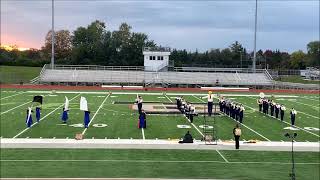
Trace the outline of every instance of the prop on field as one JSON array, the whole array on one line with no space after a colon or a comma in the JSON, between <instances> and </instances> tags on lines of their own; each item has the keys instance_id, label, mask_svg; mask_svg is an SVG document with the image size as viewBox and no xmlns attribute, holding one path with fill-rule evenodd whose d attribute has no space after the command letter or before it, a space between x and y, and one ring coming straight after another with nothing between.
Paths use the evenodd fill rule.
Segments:
<instances>
[{"instance_id":1,"label":"prop on field","mask_svg":"<svg viewBox=\"0 0 320 180\"><path fill-rule=\"evenodd\" d=\"M36 104L36 110L35 108L36 112L36 119L38 123L40 121L41 111L40 113L43 101L43 96L34 96L32 101L31 110L35 102ZM40 104L40 108L39 106Z\"/></svg>"},{"instance_id":2,"label":"prop on field","mask_svg":"<svg viewBox=\"0 0 320 180\"><path fill-rule=\"evenodd\" d=\"M83 138L83 134L82 133L78 133L75 135L75 139L78 140L82 140Z\"/></svg>"},{"instance_id":3,"label":"prop on field","mask_svg":"<svg viewBox=\"0 0 320 180\"><path fill-rule=\"evenodd\" d=\"M52 90L52 94L55 94L56 92L56 90Z\"/></svg>"},{"instance_id":4,"label":"prop on field","mask_svg":"<svg viewBox=\"0 0 320 180\"><path fill-rule=\"evenodd\" d=\"M30 107L28 107L27 111L26 124L29 129L31 127L33 123L32 116L32 108Z\"/></svg>"},{"instance_id":5,"label":"prop on field","mask_svg":"<svg viewBox=\"0 0 320 180\"><path fill-rule=\"evenodd\" d=\"M65 105L64 106L62 115L61 120L64 122L62 123L66 123L68 119L69 104L69 101L67 97L65 97Z\"/></svg>"},{"instance_id":6,"label":"prop on field","mask_svg":"<svg viewBox=\"0 0 320 180\"><path fill-rule=\"evenodd\" d=\"M33 99L32 103L33 102L37 102L41 104L42 104L43 100L43 96L34 96Z\"/></svg>"},{"instance_id":7,"label":"prop on field","mask_svg":"<svg viewBox=\"0 0 320 180\"><path fill-rule=\"evenodd\" d=\"M245 141L242 143L256 143L261 141L254 139L252 140Z\"/></svg>"},{"instance_id":8,"label":"prop on field","mask_svg":"<svg viewBox=\"0 0 320 180\"><path fill-rule=\"evenodd\" d=\"M80 102L80 110L84 111L84 127L87 128L88 128L88 125L90 121L90 117L89 114L90 116L90 111L88 109L88 105L87 101L85 97L81 97Z\"/></svg>"},{"instance_id":9,"label":"prop on field","mask_svg":"<svg viewBox=\"0 0 320 180\"><path fill-rule=\"evenodd\" d=\"M80 102L80 110L84 111L88 111L88 106L87 101L85 97L81 97Z\"/></svg>"}]
</instances>

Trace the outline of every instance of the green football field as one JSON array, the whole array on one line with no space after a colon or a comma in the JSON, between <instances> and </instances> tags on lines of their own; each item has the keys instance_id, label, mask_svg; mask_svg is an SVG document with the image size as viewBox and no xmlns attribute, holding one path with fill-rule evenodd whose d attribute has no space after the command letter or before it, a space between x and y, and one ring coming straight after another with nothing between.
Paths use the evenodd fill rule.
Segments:
<instances>
[{"instance_id":1,"label":"green football field","mask_svg":"<svg viewBox=\"0 0 320 180\"><path fill-rule=\"evenodd\" d=\"M183 95L189 102L206 104L202 97L206 94L180 92L139 92L127 91L110 93L99 91L82 92L60 91L41 91L1 89L1 138L40 138L73 139L76 133L83 133L86 139L164 139L174 141L182 137L189 130L194 138L200 140L205 117L201 115L195 118L193 125L182 114L175 114L147 115L147 128L143 130L137 128L138 118L137 112L131 108L138 93L143 97L145 104L152 101L165 109L165 104L175 103L175 98L179 95ZM176 178L208 178L231 179L289 179L288 175L291 169L291 152L258 151L200 150L138 150L124 149L120 150L104 149L1 149L1 177L82 177L95 178L99 177ZM278 141L290 141L283 135L287 132L298 132L296 141L307 142L319 142L319 95L291 94L275 94L275 101L285 105L287 109L284 122L258 112L256 100L258 94L240 93L226 93L225 97L243 104L245 109L241 140ZM319 179L319 152L295 152L296 160L296 171L298 179ZM237 122L222 114L212 117L212 125L215 129L217 139L221 141L231 141L233 137L232 130ZM25 120L27 107L31 105L32 98L36 95L44 95L40 123L34 123L31 128L26 128ZM89 106L91 122L89 128L85 130L82 126L83 122L83 113L79 108L80 96L86 97ZM61 116L65 95L70 101L69 121L66 125L61 123ZM290 124L289 110L293 106L298 112L296 122L296 130L289 130ZM178 125L189 125L189 129L178 128Z\"/></svg>"},{"instance_id":2,"label":"green football field","mask_svg":"<svg viewBox=\"0 0 320 180\"><path fill-rule=\"evenodd\" d=\"M84 133L85 138L106 139L157 139L179 139L189 130L195 139L201 139L202 125L204 125L204 116L200 115L194 119L194 126L181 114L151 114L147 116L147 128L143 131L137 128L138 113L130 107L134 106L134 102L137 94L142 95L145 103L152 102L156 103L160 106L170 103L175 103L175 99L178 94L187 94L183 97L192 103L202 103L205 107L205 99L200 98L205 94L177 93L134 92L114 92L110 95L106 92L62 92L52 93L52 91L17 91L1 90L1 137L6 138L74 138L75 134L83 132L83 113L79 108L80 96L86 97L90 113L91 122L90 126ZM242 103L246 109L244 115L242 140L279 141L289 141L283 135L287 132L293 130L287 130L290 126L290 117L289 112L292 106L297 110L296 127L294 131L298 133L296 141L319 141L319 96L311 95L279 95L280 97L275 96L275 100L285 105L287 108L284 122L261 113L257 111L256 97L251 94L230 93L224 96L234 101ZM232 119L222 114L216 116L207 118L214 118L213 125L216 131L216 138L222 140L229 140L233 138L232 130L236 122ZM32 98L36 95L44 95L40 123L33 123L32 128L26 128L25 120L27 107L31 105ZM69 119L67 124L61 124L61 115L65 97L69 97L70 103ZM177 127L177 125L189 125L190 129L182 129ZM35 122L35 116L32 120Z\"/></svg>"}]
</instances>

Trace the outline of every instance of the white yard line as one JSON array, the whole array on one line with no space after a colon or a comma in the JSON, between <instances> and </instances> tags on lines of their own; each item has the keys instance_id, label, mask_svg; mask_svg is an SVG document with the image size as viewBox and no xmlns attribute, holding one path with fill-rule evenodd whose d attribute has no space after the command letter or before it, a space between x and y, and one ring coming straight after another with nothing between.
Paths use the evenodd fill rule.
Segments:
<instances>
[{"instance_id":1,"label":"white yard line","mask_svg":"<svg viewBox=\"0 0 320 180\"><path fill-rule=\"evenodd\" d=\"M202 136L203 138L204 136L204 134L198 129L196 125L192 123L191 122L186 116L182 115L188 120L189 124L190 122L191 124ZM167 96L166 97L170 100ZM172 101L171 100L171 102L172 102Z\"/></svg>"},{"instance_id":2,"label":"white yard line","mask_svg":"<svg viewBox=\"0 0 320 180\"><path fill-rule=\"evenodd\" d=\"M20 105L10 109L6 111L2 112L1 113L0 115L2 115L11 111L25 105L32 102L33 101L29 101Z\"/></svg>"},{"instance_id":3,"label":"white yard line","mask_svg":"<svg viewBox=\"0 0 320 180\"><path fill-rule=\"evenodd\" d=\"M171 102L173 102L167 95L163 95Z\"/></svg>"},{"instance_id":4,"label":"white yard line","mask_svg":"<svg viewBox=\"0 0 320 180\"><path fill-rule=\"evenodd\" d=\"M316 136L319 137L320 137L319 135L309 131L297 126L293 126L295 127L306 132ZM266 115L279 121L289 125L291 126L291 124L285 121L280 121L282 120L278 119L275 117L268 114L266 114ZM257 112L260 112L254 108L247 105L243 104L243 106L247 107ZM262 112L259 113L264 114ZM304 114L301 112L300 112L300 113Z\"/></svg>"},{"instance_id":5,"label":"white yard line","mask_svg":"<svg viewBox=\"0 0 320 180\"><path fill-rule=\"evenodd\" d=\"M209 160L205 161L197 160L199 161L187 160L133 160L113 159L46 159L48 160L42 159L33 160L31 159L19 159L21 160L15 159L1 159L0 162L125 162L146 163L221 163L226 164L224 163L231 164L282 164L286 164L290 165L293 163L289 162L270 162L263 161L261 162L257 161L245 162L241 161L243 162L217 161L213 161ZM307 165L316 165L320 164L320 163L311 163L297 162L294 164Z\"/></svg>"},{"instance_id":6,"label":"white yard line","mask_svg":"<svg viewBox=\"0 0 320 180\"><path fill-rule=\"evenodd\" d=\"M57 110L64 106L64 103L58 107L43 117L39 120L39 122L41 121L53 113ZM22 131L13 137L13 139L19 136L29 129L31 129L31 127L32 127L37 124L38 124L38 122L34 122L36 123L32 124L30 128L26 128ZM75 96L71 99L69 100L71 101L79 96L81 94L79 94Z\"/></svg>"},{"instance_id":7,"label":"white yard line","mask_svg":"<svg viewBox=\"0 0 320 180\"><path fill-rule=\"evenodd\" d=\"M194 123L191 123L191 122L187 117L182 114L187 120L199 133L200 135L201 133L202 137L204 137L203 133L200 131Z\"/></svg>"},{"instance_id":8,"label":"white yard line","mask_svg":"<svg viewBox=\"0 0 320 180\"><path fill-rule=\"evenodd\" d=\"M99 111L103 106L105 102L108 98L110 95L109 93L105 98L101 104L98 108L97 110L90 121L88 125L88 127L89 127L91 123L92 123ZM88 128L85 128L82 133L82 135L84 135Z\"/></svg>"},{"instance_id":9,"label":"white yard line","mask_svg":"<svg viewBox=\"0 0 320 180\"><path fill-rule=\"evenodd\" d=\"M229 161L221 154L219 150L216 149L216 151L224 160L224 161L228 163Z\"/></svg>"},{"instance_id":10,"label":"white yard line","mask_svg":"<svg viewBox=\"0 0 320 180\"><path fill-rule=\"evenodd\" d=\"M0 99L1 100L2 100L12 97L25 93L26 92L21 92L13 95L4 97Z\"/></svg>"},{"instance_id":11,"label":"white yard line","mask_svg":"<svg viewBox=\"0 0 320 180\"><path fill-rule=\"evenodd\" d=\"M307 99L308 100L319 101L320 100L318 96L318 98L314 98L310 97L311 98L307 97L309 98L305 97L299 96L299 98Z\"/></svg>"},{"instance_id":12,"label":"white yard line","mask_svg":"<svg viewBox=\"0 0 320 180\"><path fill-rule=\"evenodd\" d=\"M246 125L242 123L240 124L245 127L251 131L255 133L264 139L268 141L272 141L270 140L261 134L251 128ZM203 100L195 96L194 97L202 101L203 103L204 101ZM226 116L230 118L228 119L231 119L236 122L237 122L237 121L224 114Z\"/></svg>"},{"instance_id":13,"label":"white yard line","mask_svg":"<svg viewBox=\"0 0 320 180\"><path fill-rule=\"evenodd\" d=\"M296 111L298 112L305 115L315 118L319 120L320 117L318 117L308 114L305 113L300 111Z\"/></svg>"},{"instance_id":14,"label":"white yard line","mask_svg":"<svg viewBox=\"0 0 320 180\"><path fill-rule=\"evenodd\" d=\"M141 129L143 140L145 140L144 128L141 128Z\"/></svg>"},{"instance_id":15,"label":"white yard line","mask_svg":"<svg viewBox=\"0 0 320 180\"><path fill-rule=\"evenodd\" d=\"M301 104L312 108L318 111L319 111L320 107L318 106L314 106L307 104L299 102L293 102L296 103Z\"/></svg>"}]
</instances>

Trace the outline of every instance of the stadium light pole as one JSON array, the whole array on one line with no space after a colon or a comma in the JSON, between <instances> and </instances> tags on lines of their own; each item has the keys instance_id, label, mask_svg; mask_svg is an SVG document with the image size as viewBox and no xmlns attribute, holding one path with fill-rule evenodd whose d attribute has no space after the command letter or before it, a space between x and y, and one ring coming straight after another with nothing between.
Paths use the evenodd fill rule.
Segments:
<instances>
[{"instance_id":1,"label":"stadium light pole","mask_svg":"<svg viewBox=\"0 0 320 180\"><path fill-rule=\"evenodd\" d=\"M52 38L51 36L52 40L52 50L51 54L52 52L51 57L51 69L54 69L54 44L55 40L54 35L55 35L54 30L54 0L52 0Z\"/></svg>"},{"instance_id":2,"label":"stadium light pole","mask_svg":"<svg viewBox=\"0 0 320 180\"><path fill-rule=\"evenodd\" d=\"M254 54L252 67L254 74L256 71L256 41L257 25L257 0L256 0L255 13L255 24L254 39Z\"/></svg>"},{"instance_id":3,"label":"stadium light pole","mask_svg":"<svg viewBox=\"0 0 320 180\"><path fill-rule=\"evenodd\" d=\"M291 153L292 163L292 170L290 174L289 175L291 178L291 180L295 180L295 171L294 158L294 154L293 147L294 139L296 138L297 134L298 133L294 133L292 134L286 133L285 136L286 137L291 139L292 143Z\"/></svg>"}]
</instances>

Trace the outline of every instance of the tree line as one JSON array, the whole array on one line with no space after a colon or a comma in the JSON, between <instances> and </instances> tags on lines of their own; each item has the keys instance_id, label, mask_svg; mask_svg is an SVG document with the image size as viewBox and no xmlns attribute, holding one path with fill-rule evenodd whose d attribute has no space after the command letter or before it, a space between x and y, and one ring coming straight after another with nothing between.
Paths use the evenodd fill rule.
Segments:
<instances>
[{"instance_id":1,"label":"tree line","mask_svg":"<svg viewBox=\"0 0 320 180\"><path fill-rule=\"evenodd\" d=\"M157 45L154 41L149 39L145 33L133 32L131 26L126 23L122 23L117 30L110 31L104 22L96 20L86 27L79 27L71 33L69 30L63 30L55 31L55 55L55 64L62 64L98 65L113 66L143 66L143 56L142 51L143 47L152 47ZM250 68L252 64L253 52L249 52L240 42L236 41L228 47L223 49L211 49L204 52L190 52L186 50L173 49L170 57L174 62L174 66L193 66L216 67L227 67ZM309 66L315 67L319 67L320 51L320 41L312 41L307 44L307 53L300 50L290 53L277 50L261 50L257 51L257 68L283 69L303 69ZM51 58L51 37L52 33L50 30L45 37L44 45L40 50L32 49L25 51L19 51L15 46L11 51L4 48L0 48L0 65L42 66L49 63Z\"/></svg>"}]
</instances>

